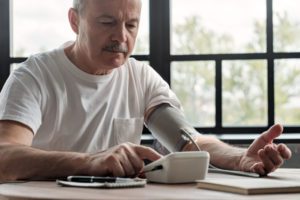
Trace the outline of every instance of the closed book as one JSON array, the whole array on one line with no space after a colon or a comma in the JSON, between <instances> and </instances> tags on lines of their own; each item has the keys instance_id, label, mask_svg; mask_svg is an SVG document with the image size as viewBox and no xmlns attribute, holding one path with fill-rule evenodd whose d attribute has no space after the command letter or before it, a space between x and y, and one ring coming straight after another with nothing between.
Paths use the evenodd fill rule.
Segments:
<instances>
[{"instance_id":1,"label":"closed book","mask_svg":"<svg viewBox=\"0 0 300 200\"><path fill-rule=\"evenodd\" d=\"M283 193L300 193L300 183L299 181L283 179L283 180L278 179L266 178L236 178L232 179L228 178L209 178L211 179L199 180L197 182L197 186L198 188L214 190L248 195L257 194Z\"/></svg>"}]
</instances>

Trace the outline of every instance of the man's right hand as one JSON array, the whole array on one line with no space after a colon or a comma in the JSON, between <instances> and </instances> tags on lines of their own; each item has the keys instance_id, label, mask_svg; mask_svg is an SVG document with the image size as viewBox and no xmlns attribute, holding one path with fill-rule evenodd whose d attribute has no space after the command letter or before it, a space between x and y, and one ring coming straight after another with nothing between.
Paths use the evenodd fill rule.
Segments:
<instances>
[{"instance_id":1,"label":"man's right hand","mask_svg":"<svg viewBox=\"0 0 300 200\"><path fill-rule=\"evenodd\" d=\"M89 156L89 158L87 161L87 173L95 175L104 176L102 175L108 176L129 177L133 177L138 175L142 170L144 166L143 159L147 159L151 161L154 161L162 157L162 156L154 150L148 147L137 145L130 143L125 143L118 145L106 150Z\"/></svg>"}]
</instances>

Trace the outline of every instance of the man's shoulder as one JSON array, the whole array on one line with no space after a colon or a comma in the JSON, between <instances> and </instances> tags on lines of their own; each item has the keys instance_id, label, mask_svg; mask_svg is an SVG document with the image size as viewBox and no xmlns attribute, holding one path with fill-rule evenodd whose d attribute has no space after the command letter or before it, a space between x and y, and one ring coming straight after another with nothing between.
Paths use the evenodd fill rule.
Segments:
<instances>
[{"instance_id":1,"label":"man's shoulder","mask_svg":"<svg viewBox=\"0 0 300 200\"><path fill-rule=\"evenodd\" d=\"M125 65L131 65L138 66L142 64L141 61L137 60L133 57L131 57L126 61Z\"/></svg>"},{"instance_id":2,"label":"man's shoulder","mask_svg":"<svg viewBox=\"0 0 300 200\"><path fill-rule=\"evenodd\" d=\"M24 62L27 63L25 62L39 61L43 61L45 62L49 60L53 60L57 59L57 57L61 56L63 53L63 49L54 49L52 50L34 54L28 57L28 59Z\"/></svg>"},{"instance_id":3,"label":"man's shoulder","mask_svg":"<svg viewBox=\"0 0 300 200\"><path fill-rule=\"evenodd\" d=\"M41 82L45 77L49 76L49 73L55 75L59 74L59 66L62 66L59 63L61 59L59 57L59 50L56 49L51 51L40 53L34 54L30 56L23 62L19 64L18 64L13 73L13 75L19 77L20 79L28 77L33 77Z\"/></svg>"},{"instance_id":4,"label":"man's shoulder","mask_svg":"<svg viewBox=\"0 0 300 200\"><path fill-rule=\"evenodd\" d=\"M31 55L23 62L19 64L17 68L20 69L25 68L28 70L32 70L39 69L48 68L48 65L52 65L57 62L59 62L61 55L63 52L63 50L59 49L54 49L54 50L38 53Z\"/></svg>"},{"instance_id":5,"label":"man's shoulder","mask_svg":"<svg viewBox=\"0 0 300 200\"><path fill-rule=\"evenodd\" d=\"M152 69L152 67L146 62L148 61L142 61L138 60L133 57L131 57L126 61L125 66L128 68L134 70L142 71Z\"/></svg>"}]
</instances>

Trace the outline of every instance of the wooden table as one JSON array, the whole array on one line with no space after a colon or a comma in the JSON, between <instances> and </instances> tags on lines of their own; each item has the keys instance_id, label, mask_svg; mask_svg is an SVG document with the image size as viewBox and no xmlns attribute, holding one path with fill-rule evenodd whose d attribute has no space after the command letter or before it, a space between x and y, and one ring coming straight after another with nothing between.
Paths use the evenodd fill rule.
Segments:
<instances>
[{"instance_id":1,"label":"wooden table","mask_svg":"<svg viewBox=\"0 0 300 200\"><path fill-rule=\"evenodd\" d=\"M3 200L36 199L74 199L72 200L83 199L85 200L90 199L151 199L201 199L210 200L214 199L223 200L234 200L238 199L245 200L264 200L268 199L277 200L300 200L300 193L286 194L275 194L253 195L249 196L208 190L198 189L195 184L175 184L171 185L163 184L148 184L143 188L108 189L95 189L75 188L58 186L55 182L47 181L32 181L34 182L14 183L10 183L0 184L0 199ZM272 177L287 179L298 179L300 182L300 169L280 169L270 175ZM208 174L208 177L234 178L237 176L233 176L221 174Z\"/></svg>"}]
</instances>

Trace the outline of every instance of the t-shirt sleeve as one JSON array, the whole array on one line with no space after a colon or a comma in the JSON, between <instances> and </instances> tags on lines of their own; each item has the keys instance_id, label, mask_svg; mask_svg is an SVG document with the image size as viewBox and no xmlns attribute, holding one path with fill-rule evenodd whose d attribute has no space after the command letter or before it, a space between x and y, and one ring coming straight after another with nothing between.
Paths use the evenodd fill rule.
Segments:
<instances>
[{"instance_id":1,"label":"t-shirt sleeve","mask_svg":"<svg viewBox=\"0 0 300 200\"><path fill-rule=\"evenodd\" d=\"M0 120L9 120L16 121L25 125L32 129L33 133L35 134L41 124L41 120L42 116L41 111L41 97L39 88L37 82L34 77L23 69L18 69L10 75L3 88L0 94Z\"/></svg>"},{"instance_id":2,"label":"t-shirt sleeve","mask_svg":"<svg viewBox=\"0 0 300 200\"><path fill-rule=\"evenodd\" d=\"M144 78L146 109L146 110L160 104L165 103L177 108L182 109L179 101L175 94L170 88L167 82L162 79L162 78L152 67L145 65L144 68L145 80Z\"/></svg>"}]
</instances>

